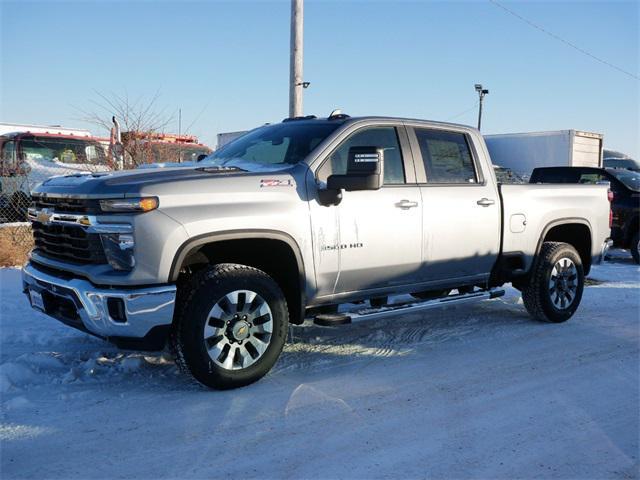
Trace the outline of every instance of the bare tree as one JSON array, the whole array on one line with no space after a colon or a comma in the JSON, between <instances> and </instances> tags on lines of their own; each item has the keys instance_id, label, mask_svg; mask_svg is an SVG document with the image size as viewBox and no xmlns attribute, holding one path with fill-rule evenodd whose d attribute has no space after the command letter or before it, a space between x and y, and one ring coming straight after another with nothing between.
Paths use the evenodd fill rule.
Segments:
<instances>
[{"instance_id":1,"label":"bare tree","mask_svg":"<svg viewBox=\"0 0 640 480\"><path fill-rule=\"evenodd\" d=\"M124 157L124 168L134 168L142 164L153 162L152 153L150 147L150 141L156 134L164 132L165 128L172 122L174 116L166 114L166 109L161 109L156 105L160 95L158 91L149 101L139 96L136 100L130 99L128 94L120 95L113 93L107 94L95 91L98 99L90 101L96 108L92 111L80 110L83 115L83 120L112 132L112 117L116 116L124 133L121 140Z\"/></svg>"}]
</instances>

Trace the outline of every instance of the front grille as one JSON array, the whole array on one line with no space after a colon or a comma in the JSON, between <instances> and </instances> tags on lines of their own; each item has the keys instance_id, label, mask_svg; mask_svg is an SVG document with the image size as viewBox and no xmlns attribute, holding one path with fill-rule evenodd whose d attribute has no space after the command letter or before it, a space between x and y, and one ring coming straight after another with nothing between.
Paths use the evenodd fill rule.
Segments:
<instances>
[{"instance_id":1,"label":"front grille","mask_svg":"<svg viewBox=\"0 0 640 480\"><path fill-rule=\"evenodd\" d=\"M79 225L57 223L45 224L33 220L32 225L36 252L55 259L81 264L103 264L107 262L99 235L87 233L83 227Z\"/></svg>"},{"instance_id":2,"label":"front grille","mask_svg":"<svg viewBox=\"0 0 640 480\"><path fill-rule=\"evenodd\" d=\"M99 201L94 199L85 199L63 198L55 197L33 196L33 206L37 210L41 210L45 208L51 209L58 213L65 213L86 214L99 213Z\"/></svg>"}]
</instances>

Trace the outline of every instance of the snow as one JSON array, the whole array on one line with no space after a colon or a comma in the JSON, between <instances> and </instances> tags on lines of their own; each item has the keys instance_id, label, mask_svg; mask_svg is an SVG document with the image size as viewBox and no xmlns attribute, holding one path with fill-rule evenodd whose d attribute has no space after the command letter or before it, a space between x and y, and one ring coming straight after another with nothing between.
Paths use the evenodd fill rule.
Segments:
<instances>
[{"instance_id":1,"label":"snow","mask_svg":"<svg viewBox=\"0 0 640 480\"><path fill-rule=\"evenodd\" d=\"M38 154L29 154L26 162L30 168L30 172L28 177L29 181L29 190L33 189L37 184L42 182L49 178L56 176L62 176L86 173L107 172L111 169L107 165L93 164L75 164L65 163L55 159L50 159Z\"/></svg>"},{"instance_id":2,"label":"snow","mask_svg":"<svg viewBox=\"0 0 640 480\"><path fill-rule=\"evenodd\" d=\"M639 478L639 378L640 270L625 252L613 252L608 263L594 268L578 314L564 325L540 324L528 318L515 289L499 299L335 327L294 327L282 357L271 373L255 385L232 391L209 391L180 376L167 353L124 352L31 310L21 292L19 268L0 269L0 470L3 478L257 478L411 478L420 477L475 478L553 477L562 478Z\"/></svg>"}]
</instances>

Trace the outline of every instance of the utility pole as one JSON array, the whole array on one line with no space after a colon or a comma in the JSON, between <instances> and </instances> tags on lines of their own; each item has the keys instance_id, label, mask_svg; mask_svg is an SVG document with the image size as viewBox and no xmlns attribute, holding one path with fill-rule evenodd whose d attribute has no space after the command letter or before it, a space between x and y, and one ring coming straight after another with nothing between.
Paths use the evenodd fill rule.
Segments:
<instances>
[{"instance_id":1,"label":"utility pole","mask_svg":"<svg viewBox=\"0 0 640 480\"><path fill-rule=\"evenodd\" d=\"M479 105L478 122L478 126L477 127L479 131L481 128L481 123L483 107L483 100L485 95L489 93L489 90L483 88L482 84L475 84L475 89L478 93L479 97Z\"/></svg>"},{"instance_id":2,"label":"utility pole","mask_svg":"<svg viewBox=\"0 0 640 480\"><path fill-rule=\"evenodd\" d=\"M298 117L303 115L303 88L307 88L309 84L303 81L303 0L291 0L291 21L290 54L290 80L289 103L289 117Z\"/></svg>"},{"instance_id":3,"label":"utility pole","mask_svg":"<svg viewBox=\"0 0 640 480\"><path fill-rule=\"evenodd\" d=\"M179 108L178 130L178 137L182 136L181 135L181 108ZM181 150L180 145L180 139L178 139L178 163L182 162Z\"/></svg>"}]
</instances>

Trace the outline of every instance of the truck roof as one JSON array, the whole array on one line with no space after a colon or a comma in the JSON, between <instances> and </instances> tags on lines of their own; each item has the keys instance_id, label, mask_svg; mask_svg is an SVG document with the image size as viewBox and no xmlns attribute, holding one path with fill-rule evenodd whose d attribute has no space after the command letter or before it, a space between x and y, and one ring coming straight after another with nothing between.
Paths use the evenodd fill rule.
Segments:
<instances>
[{"instance_id":1,"label":"truck roof","mask_svg":"<svg viewBox=\"0 0 640 480\"><path fill-rule=\"evenodd\" d=\"M304 124L306 123L311 124L320 122L327 123L337 123L342 124L353 123L363 121L391 121L415 123L422 123L447 127L454 127L461 128L474 129L476 128L468 125L439 121L402 117L384 116L374 116L376 115L352 117L344 114L341 114L334 117L327 117L317 118L311 115L305 117L287 118L282 121L285 122L294 122Z\"/></svg>"},{"instance_id":2,"label":"truck roof","mask_svg":"<svg viewBox=\"0 0 640 480\"><path fill-rule=\"evenodd\" d=\"M26 132L37 133L66 134L70 134L76 136L91 136L90 131L86 129L72 128L68 128L57 125L48 125L44 126L40 125L22 124L16 124L0 122L0 135L3 135L11 133Z\"/></svg>"},{"instance_id":3,"label":"truck roof","mask_svg":"<svg viewBox=\"0 0 640 480\"><path fill-rule=\"evenodd\" d=\"M0 136L0 137L4 138L13 139L17 139L37 137L57 138L66 139L74 139L92 141L98 141L102 140L102 139L88 135L63 134L59 133L48 133L30 132L21 132L7 133Z\"/></svg>"}]
</instances>

